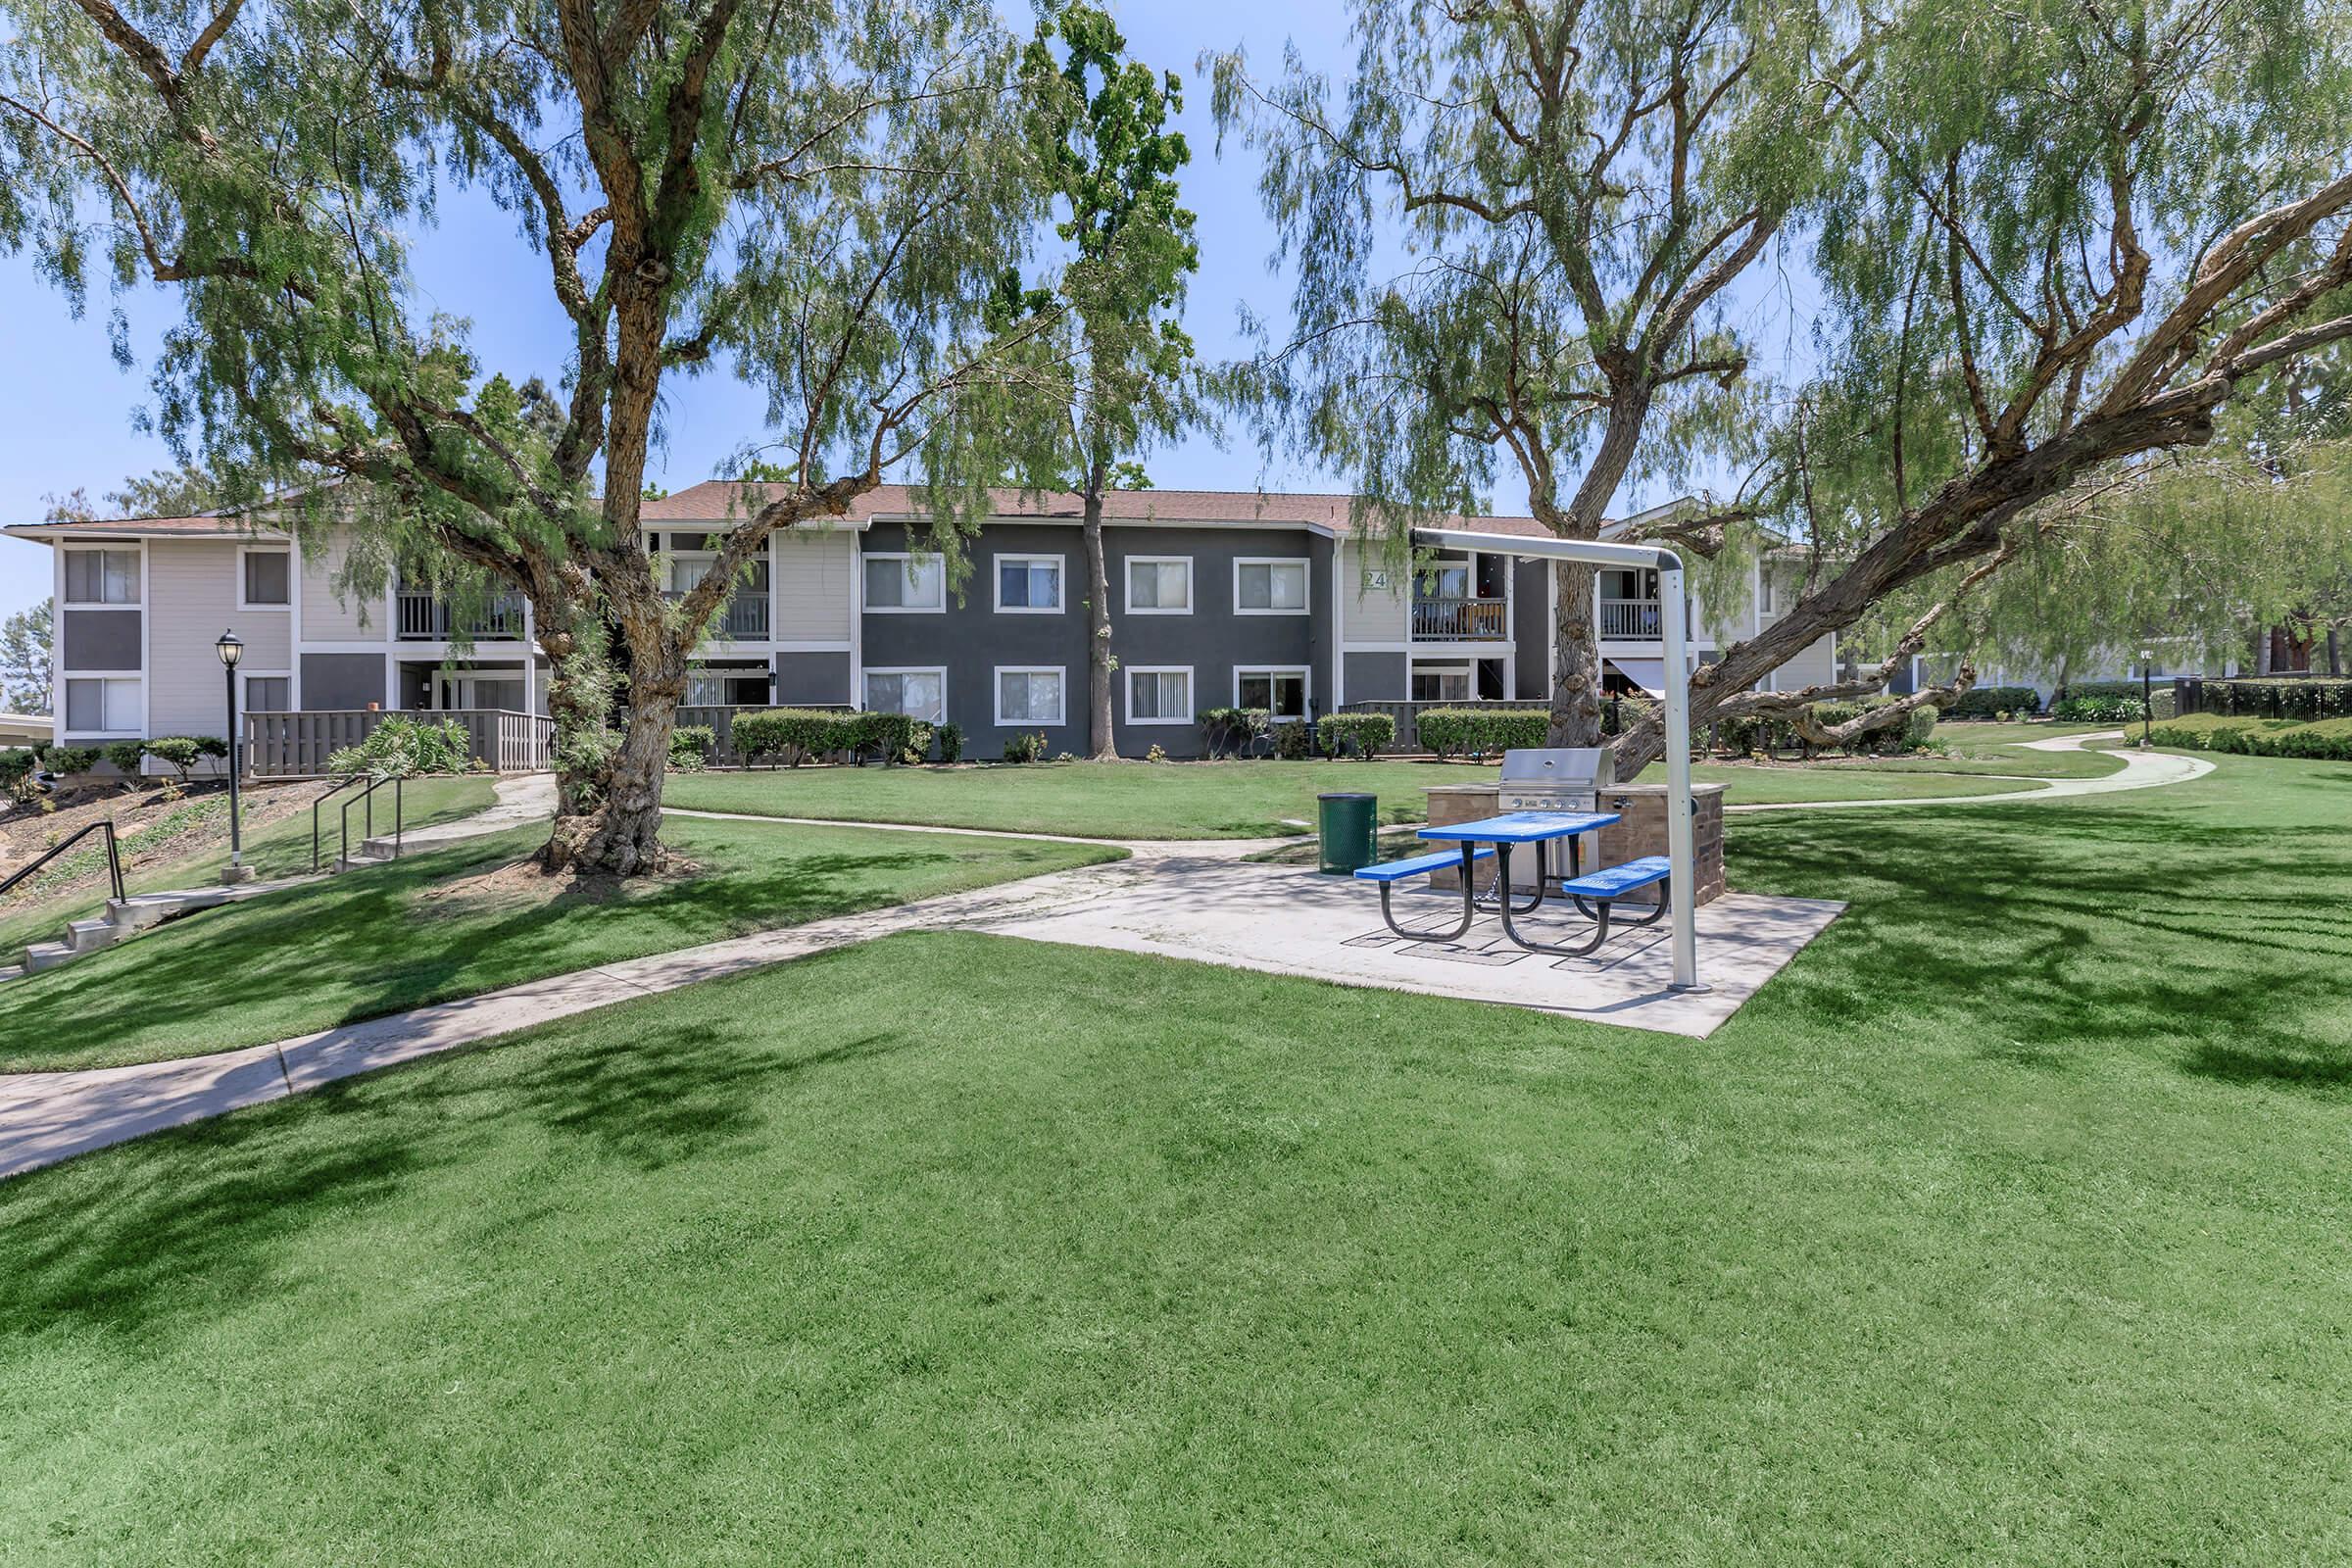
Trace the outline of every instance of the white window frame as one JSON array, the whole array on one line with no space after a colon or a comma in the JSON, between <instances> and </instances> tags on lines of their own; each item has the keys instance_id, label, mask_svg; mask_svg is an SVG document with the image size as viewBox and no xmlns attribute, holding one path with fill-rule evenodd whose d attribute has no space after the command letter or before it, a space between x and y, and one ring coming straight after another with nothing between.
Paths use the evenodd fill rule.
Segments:
<instances>
[{"instance_id":1,"label":"white window frame","mask_svg":"<svg viewBox=\"0 0 2352 1568\"><path fill-rule=\"evenodd\" d=\"M58 601L61 608L80 608L124 611L144 609L147 580L145 545L135 542L60 546ZM127 553L134 557L138 587L137 593L131 601L75 600L68 597L67 585L71 576L65 559L76 554ZM62 641L62 627L59 632Z\"/></svg>"},{"instance_id":2,"label":"white window frame","mask_svg":"<svg viewBox=\"0 0 2352 1568\"><path fill-rule=\"evenodd\" d=\"M996 727L1016 729L1061 727L1068 723L1068 685L1067 666L1013 665L993 667L991 679L993 715ZM1033 717L1009 718L1004 711L1002 679L1006 674L1040 675L1048 673L1055 675L1059 684L1061 701L1055 715L1050 718Z\"/></svg>"},{"instance_id":3,"label":"white window frame","mask_svg":"<svg viewBox=\"0 0 2352 1568\"><path fill-rule=\"evenodd\" d=\"M1428 701L1454 702L1475 700L1476 687L1476 670L1470 662L1439 664L1414 662L1407 666L1407 701ZM1410 697L1412 678L1419 675L1461 676L1469 684L1464 697L1454 698L1415 699Z\"/></svg>"},{"instance_id":4,"label":"white window frame","mask_svg":"<svg viewBox=\"0 0 2352 1568\"><path fill-rule=\"evenodd\" d=\"M1309 559L1298 557L1237 557L1233 564L1233 612L1238 616L1305 616L1312 612L1312 572ZM1296 609L1274 608L1244 608L1241 601L1240 580L1244 567L1260 566L1295 566L1299 570L1301 585L1301 605Z\"/></svg>"},{"instance_id":5,"label":"white window frame","mask_svg":"<svg viewBox=\"0 0 2352 1568\"><path fill-rule=\"evenodd\" d=\"M57 722L59 735L82 738L144 738L146 700L145 677L144 672L105 671L67 671L57 692ZM141 718L130 729L92 729L72 727L70 717L72 710L70 684L74 682L92 681L130 683L139 688L135 708Z\"/></svg>"},{"instance_id":6,"label":"white window frame","mask_svg":"<svg viewBox=\"0 0 2352 1568\"><path fill-rule=\"evenodd\" d=\"M295 575L298 569L290 547L273 545L240 545L236 553L236 606L239 611L290 612L293 606ZM276 555L286 559L286 600L276 603L252 602L247 597L248 580L246 563L248 558L256 555Z\"/></svg>"},{"instance_id":7,"label":"white window frame","mask_svg":"<svg viewBox=\"0 0 2352 1568\"><path fill-rule=\"evenodd\" d=\"M1244 707L1240 688L1246 676L1263 676L1271 678L1298 676L1301 683L1301 710L1298 715L1274 715L1278 721L1288 717L1307 717L1313 710L1312 666L1237 666L1233 669L1233 707Z\"/></svg>"},{"instance_id":8,"label":"white window frame","mask_svg":"<svg viewBox=\"0 0 2352 1568\"><path fill-rule=\"evenodd\" d=\"M1127 556L1123 564L1125 614L1134 615L1188 615L1193 614L1197 604L1197 589L1193 556ZM1133 568L1139 565L1160 566L1179 564L1184 569L1186 604L1181 608L1137 606L1133 594Z\"/></svg>"},{"instance_id":9,"label":"white window frame","mask_svg":"<svg viewBox=\"0 0 2352 1568\"><path fill-rule=\"evenodd\" d=\"M274 679L287 681L287 709L272 711L294 711L292 670L247 669L240 666L238 672L239 689L238 694L240 715L255 711L250 702L248 688L250 682L257 679Z\"/></svg>"},{"instance_id":10,"label":"white window frame","mask_svg":"<svg viewBox=\"0 0 2352 1568\"><path fill-rule=\"evenodd\" d=\"M861 710L874 711L867 697L866 684L876 675L893 676L929 675L938 677L940 685L939 717L922 721L937 723L946 722L948 708L948 666L866 666L859 671L858 695Z\"/></svg>"},{"instance_id":11,"label":"white window frame","mask_svg":"<svg viewBox=\"0 0 2352 1568\"><path fill-rule=\"evenodd\" d=\"M1121 665L1123 705L1126 724L1139 727L1189 727L1198 722L1196 712L1198 692L1194 666L1160 665ZM1185 712L1178 716L1139 717L1135 711L1133 682L1137 675L1158 676L1179 673L1185 677L1186 689Z\"/></svg>"},{"instance_id":12,"label":"white window frame","mask_svg":"<svg viewBox=\"0 0 2352 1568\"><path fill-rule=\"evenodd\" d=\"M1065 558L1058 554L1021 553L992 554L991 573L994 608L997 613L1025 614L1060 614L1066 612L1068 601ZM1051 608L1031 606L1006 606L1003 598L1003 568L1008 564L1036 565L1049 564L1054 567L1057 603Z\"/></svg>"},{"instance_id":13,"label":"white window frame","mask_svg":"<svg viewBox=\"0 0 2352 1568\"><path fill-rule=\"evenodd\" d=\"M861 612L883 614L945 613L947 607L947 589L944 559L936 553L899 552L861 552L858 556L858 594ZM935 565L939 587L939 603L932 605L910 606L876 606L867 602L867 564L879 561L899 562L904 576L907 563L919 561Z\"/></svg>"}]
</instances>

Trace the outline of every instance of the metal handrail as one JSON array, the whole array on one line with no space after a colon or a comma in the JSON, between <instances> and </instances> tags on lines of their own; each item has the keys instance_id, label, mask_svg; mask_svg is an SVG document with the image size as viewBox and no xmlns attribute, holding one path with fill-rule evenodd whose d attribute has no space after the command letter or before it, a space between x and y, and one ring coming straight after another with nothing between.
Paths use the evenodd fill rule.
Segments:
<instances>
[{"instance_id":1,"label":"metal handrail","mask_svg":"<svg viewBox=\"0 0 2352 1568\"><path fill-rule=\"evenodd\" d=\"M328 799L367 780L364 775L355 775L343 780L315 798L313 808L313 852L311 867L314 874L318 871L321 843L319 809Z\"/></svg>"},{"instance_id":2,"label":"metal handrail","mask_svg":"<svg viewBox=\"0 0 2352 1568\"><path fill-rule=\"evenodd\" d=\"M83 827L28 864L0 881L0 897L4 895L91 833L102 833L105 839L113 897L118 903L126 898L115 826L112 818L102 818Z\"/></svg>"},{"instance_id":3,"label":"metal handrail","mask_svg":"<svg viewBox=\"0 0 2352 1568\"><path fill-rule=\"evenodd\" d=\"M340 812L340 837L339 863L349 863L349 812L354 805L365 806L363 843L373 837L372 797L378 788L389 781L394 790L394 858L398 858L402 852L405 827L403 788L406 776L396 774L390 778L371 774L362 776L365 786L360 795L344 803Z\"/></svg>"}]
</instances>

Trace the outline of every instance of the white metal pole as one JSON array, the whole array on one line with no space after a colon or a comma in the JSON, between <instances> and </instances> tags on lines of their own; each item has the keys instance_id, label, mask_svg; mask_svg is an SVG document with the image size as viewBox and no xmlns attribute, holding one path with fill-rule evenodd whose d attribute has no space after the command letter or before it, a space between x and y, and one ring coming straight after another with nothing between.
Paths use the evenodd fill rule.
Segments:
<instances>
[{"instance_id":1,"label":"white metal pole","mask_svg":"<svg viewBox=\"0 0 2352 1568\"><path fill-rule=\"evenodd\" d=\"M1694 830L1690 786L1690 729L1688 685L1690 676L1684 593L1685 573L1679 558L1662 551L1659 556L1664 658L1664 754L1668 777L1667 823L1672 908L1672 989L1679 992L1704 991L1696 974Z\"/></svg>"}]
</instances>

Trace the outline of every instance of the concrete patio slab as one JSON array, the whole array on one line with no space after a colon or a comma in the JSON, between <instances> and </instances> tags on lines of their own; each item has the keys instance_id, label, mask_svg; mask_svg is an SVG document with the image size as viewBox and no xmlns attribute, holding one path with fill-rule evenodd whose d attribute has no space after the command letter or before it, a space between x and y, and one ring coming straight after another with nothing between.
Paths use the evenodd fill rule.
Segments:
<instances>
[{"instance_id":1,"label":"concrete patio slab","mask_svg":"<svg viewBox=\"0 0 2352 1568\"><path fill-rule=\"evenodd\" d=\"M1709 1035L1843 909L1839 903L1731 894L1701 907L1697 919L1700 970L1707 992L1674 993L1666 926L1623 932L1591 957L1559 960L1510 945L1492 917L1482 917L1459 944L1412 943L1396 937L1381 924L1376 892L1366 884L1306 869L1167 856L1133 860L1091 874L1087 896L993 917L964 915L954 922L959 928L1069 945L1112 949L1356 985L1484 1002L1700 1038ZM1459 904L1448 894L1398 894L1398 918L1406 924L1448 924ZM1574 941L1583 924L1544 910L1522 927Z\"/></svg>"}]
</instances>

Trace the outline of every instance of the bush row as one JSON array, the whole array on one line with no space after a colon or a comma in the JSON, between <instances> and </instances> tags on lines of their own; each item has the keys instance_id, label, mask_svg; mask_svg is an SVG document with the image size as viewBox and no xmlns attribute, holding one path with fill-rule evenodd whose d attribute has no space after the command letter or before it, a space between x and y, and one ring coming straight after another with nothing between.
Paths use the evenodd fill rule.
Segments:
<instances>
[{"instance_id":1,"label":"bush row","mask_svg":"<svg viewBox=\"0 0 2352 1568\"><path fill-rule=\"evenodd\" d=\"M1416 722L1421 745L1441 757L1491 755L1511 749L1540 748L1546 744L1550 717L1545 710L1492 710L1480 709L1434 709L1421 711Z\"/></svg>"},{"instance_id":2,"label":"bush row","mask_svg":"<svg viewBox=\"0 0 2352 1568\"><path fill-rule=\"evenodd\" d=\"M0 788L16 789L39 767L60 775L87 773L104 760L127 776L138 774L144 758L152 758L172 767L182 783L203 759L226 759L229 746L218 737L172 736L141 741L129 740L95 746L69 747L42 740L27 747L0 751Z\"/></svg>"},{"instance_id":3,"label":"bush row","mask_svg":"<svg viewBox=\"0 0 2352 1568\"><path fill-rule=\"evenodd\" d=\"M2041 705L2038 693L2033 686L1978 686L1960 694L1940 710L1943 717L1955 719L1991 719L2011 715L2023 717L2038 712Z\"/></svg>"},{"instance_id":4,"label":"bush row","mask_svg":"<svg viewBox=\"0 0 2352 1568\"><path fill-rule=\"evenodd\" d=\"M731 731L734 753L747 764L761 760L797 765L809 758L845 757L859 760L876 758L886 764L922 761L938 742L945 760L954 760L961 751L961 731L953 725L938 725L898 713L778 709L736 714Z\"/></svg>"},{"instance_id":5,"label":"bush row","mask_svg":"<svg viewBox=\"0 0 2352 1568\"><path fill-rule=\"evenodd\" d=\"M2352 680L2307 677L2291 679L2234 679L2184 681L2184 707L2188 711L2229 716L2315 720L2352 716Z\"/></svg>"},{"instance_id":6,"label":"bush row","mask_svg":"<svg viewBox=\"0 0 2352 1568\"><path fill-rule=\"evenodd\" d=\"M2242 755L2352 761L2352 716L2308 722L2210 713L2185 714L2154 726L2150 736L2158 746Z\"/></svg>"},{"instance_id":7,"label":"bush row","mask_svg":"<svg viewBox=\"0 0 2352 1568\"><path fill-rule=\"evenodd\" d=\"M2108 723L2139 721L2144 710L2141 699L2135 694L2130 697L2071 695L2062 698L2052 706L2051 716L2062 722L2084 723Z\"/></svg>"}]
</instances>

